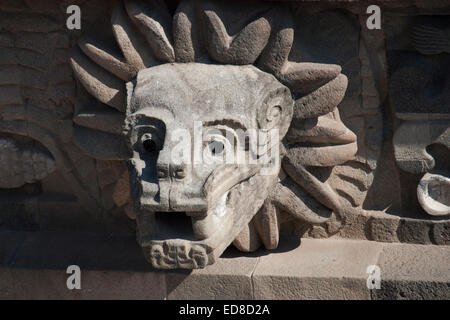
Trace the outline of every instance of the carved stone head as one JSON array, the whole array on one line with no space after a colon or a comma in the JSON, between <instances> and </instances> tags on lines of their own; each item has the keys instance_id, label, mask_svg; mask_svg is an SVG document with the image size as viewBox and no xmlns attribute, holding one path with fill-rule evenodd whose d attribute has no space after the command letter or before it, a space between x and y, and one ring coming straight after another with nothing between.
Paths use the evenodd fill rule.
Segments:
<instances>
[{"instance_id":1,"label":"carved stone head","mask_svg":"<svg viewBox=\"0 0 450 320\"><path fill-rule=\"evenodd\" d=\"M163 65L139 71L130 98L125 123L128 141L134 155L128 162L130 177L131 196L133 200L141 232L140 240L154 266L165 267L175 266L189 268L203 267L213 261L217 244L231 242L256 213L265 199L271 186L276 183L279 169L279 154L271 155L278 161L278 169L271 174L261 175L262 164L259 160L249 164L252 150L245 150L242 133L248 133L250 129L258 133L276 129L278 141L271 141L272 148L259 148L270 152L277 148L280 141L291 123L293 101L289 89L280 83L275 77L252 66L222 66L196 63ZM239 151L243 153L244 161L238 165L236 156ZM226 152L232 153L226 162ZM247 199L252 199L250 206Z\"/></svg>"},{"instance_id":2,"label":"carved stone head","mask_svg":"<svg viewBox=\"0 0 450 320\"><path fill-rule=\"evenodd\" d=\"M109 135L87 130L81 126L95 127L78 114L74 137L79 147L95 157L111 160L125 160L128 165L130 198L137 223L138 240L148 260L157 268L201 268L213 263L232 242L243 251L254 251L261 242L270 250L278 246L279 209L313 225L341 219L339 198L327 183L321 182L305 168L333 166L353 158L356 152L356 137L340 120L336 107L344 96L348 81L338 65L292 62L287 59L294 39L290 13L282 7L263 4L239 7L230 14L226 5L218 2L182 1L172 19L162 2L155 1L125 1L116 5L112 18L113 32L121 54L93 39L83 37L72 53L72 65L76 75L87 91L103 103L119 111L100 113L122 125L120 132L106 124L104 129ZM111 148L101 149L91 142L98 138ZM223 21L236 21L230 30L226 28ZM238 33L227 34L233 28Z\"/></svg>"}]
</instances>

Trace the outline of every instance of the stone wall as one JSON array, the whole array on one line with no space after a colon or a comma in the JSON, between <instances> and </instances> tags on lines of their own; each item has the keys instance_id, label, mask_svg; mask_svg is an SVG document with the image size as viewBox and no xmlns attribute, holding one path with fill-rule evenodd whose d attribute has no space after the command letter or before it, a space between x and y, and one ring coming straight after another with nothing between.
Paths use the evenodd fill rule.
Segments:
<instances>
[{"instance_id":1,"label":"stone wall","mask_svg":"<svg viewBox=\"0 0 450 320\"><path fill-rule=\"evenodd\" d=\"M133 192L136 182L130 180L126 162L128 158L143 159L139 152L127 157L131 143L123 140L122 126L134 127L138 120L130 120L129 115L139 109L130 99L164 99L175 95L195 80L182 87L166 85L160 97L134 94L127 93L125 82L138 84L158 76L156 71L146 78L140 70L151 66L187 62L237 66L242 77L247 73L242 65L252 65L275 78L292 93L293 111L283 111L289 124L286 135L280 143L282 162L275 185L271 179L256 180L259 187L244 196L256 203L241 207L242 201L235 204L232 211L240 214L221 244L219 254L232 242L243 251L254 251L263 245L268 249L277 248L279 234L308 238L340 238L421 244L446 245L450 244L450 78L450 1L443 1L297 1L269 4L263 2L193 5L188 1L168 1L166 11L142 17L139 5L124 8L121 1L0 0L0 230L33 231L80 231L98 234L131 235L137 232L140 244L146 248L152 222L136 208L143 204ZM212 73L202 86L217 86L211 99L254 90L253 86L243 89L248 80L237 89L223 89ZM81 30L68 30L66 8L73 3L81 8ZM366 8L374 3L381 8L381 29L368 30ZM197 69L185 72L183 79L207 74ZM178 116L187 119L193 110L173 109ZM196 211L192 196L183 212ZM269 86L272 80L262 75L256 83ZM210 222L204 222L198 232L210 233ZM128 27L143 30L146 37L128 31ZM322 151L336 142L341 148ZM151 50L140 45L149 41ZM142 61L132 60L136 52ZM199 115L206 111L193 108ZM153 58L144 58L147 50ZM173 98L175 105L183 98ZM201 90L191 95L203 94Z\"/></svg>"}]
</instances>

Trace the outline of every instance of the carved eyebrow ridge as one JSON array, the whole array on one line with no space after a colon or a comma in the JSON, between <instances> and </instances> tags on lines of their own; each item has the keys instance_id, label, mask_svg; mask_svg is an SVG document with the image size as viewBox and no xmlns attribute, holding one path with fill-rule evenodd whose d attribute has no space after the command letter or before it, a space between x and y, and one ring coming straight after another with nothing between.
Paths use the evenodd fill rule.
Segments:
<instances>
[{"instance_id":1,"label":"carved eyebrow ridge","mask_svg":"<svg viewBox=\"0 0 450 320\"><path fill-rule=\"evenodd\" d=\"M246 128L243 124L236 120L232 119L219 119L217 120L211 121L207 121L203 124L206 126L225 125L231 128L236 129L240 129L244 131L246 130Z\"/></svg>"}]
</instances>

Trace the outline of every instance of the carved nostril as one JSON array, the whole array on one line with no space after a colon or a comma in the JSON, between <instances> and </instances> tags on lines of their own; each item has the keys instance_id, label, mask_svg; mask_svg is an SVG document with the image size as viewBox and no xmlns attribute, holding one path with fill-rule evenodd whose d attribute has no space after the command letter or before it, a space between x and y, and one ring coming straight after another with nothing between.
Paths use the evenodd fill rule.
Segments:
<instances>
[{"instance_id":1,"label":"carved nostril","mask_svg":"<svg viewBox=\"0 0 450 320\"><path fill-rule=\"evenodd\" d=\"M182 179L186 177L186 171L182 168L180 168L176 170L175 173L175 177L179 179Z\"/></svg>"},{"instance_id":2,"label":"carved nostril","mask_svg":"<svg viewBox=\"0 0 450 320\"><path fill-rule=\"evenodd\" d=\"M159 169L157 171L157 175L159 179L162 179L167 177L167 173L163 170Z\"/></svg>"}]
</instances>

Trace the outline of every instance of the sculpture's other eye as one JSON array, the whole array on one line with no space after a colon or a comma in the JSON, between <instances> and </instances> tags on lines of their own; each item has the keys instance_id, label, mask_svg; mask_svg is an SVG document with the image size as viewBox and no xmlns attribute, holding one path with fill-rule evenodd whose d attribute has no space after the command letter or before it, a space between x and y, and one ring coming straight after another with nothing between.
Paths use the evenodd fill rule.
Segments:
<instances>
[{"instance_id":1,"label":"sculpture's other eye","mask_svg":"<svg viewBox=\"0 0 450 320\"><path fill-rule=\"evenodd\" d=\"M237 135L233 129L224 125L219 124L215 124L214 127L210 127L205 130L204 137L204 147L208 157L212 157L212 159L217 159L222 158L225 154L228 158L228 155L232 156L233 152L235 152L237 143Z\"/></svg>"},{"instance_id":2,"label":"sculpture's other eye","mask_svg":"<svg viewBox=\"0 0 450 320\"><path fill-rule=\"evenodd\" d=\"M214 140L210 142L208 146L210 150L213 155L221 155L223 152L225 147L223 143L219 141L215 140Z\"/></svg>"},{"instance_id":3,"label":"sculpture's other eye","mask_svg":"<svg viewBox=\"0 0 450 320\"><path fill-rule=\"evenodd\" d=\"M141 141L142 147L145 152L152 153L157 152L161 150L161 146L158 138L157 135L150 133L146 133L141 137Z\"/></svg>"}]
</instances>

